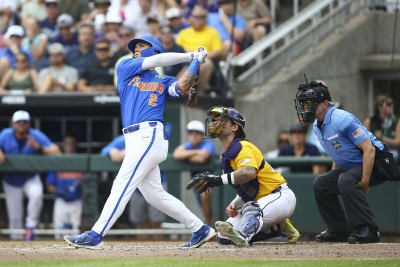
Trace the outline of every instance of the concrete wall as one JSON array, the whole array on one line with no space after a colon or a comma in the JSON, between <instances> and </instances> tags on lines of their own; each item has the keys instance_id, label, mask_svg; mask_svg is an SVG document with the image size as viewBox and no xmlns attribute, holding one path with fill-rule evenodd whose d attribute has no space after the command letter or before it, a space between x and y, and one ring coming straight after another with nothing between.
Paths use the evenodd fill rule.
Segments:
<instances>
[{"instance_id":1,"label":"concrete wall","mask_svg":"<svg viewBox=\"0 0 400 267\"><path fill-rule=\"evenodd\" d=\"M393 14L368 12L355 18L339 29L331 34L322 42L316 46L311 48L301 57L294 61L292 65L281 70L262 86L251 90L247 95L236 98L236 106L246 116L246 132L249 138L265 152L274 148L276 135L279 130L287 129L292 123L296 122L297 118L293 100L299 84L304 82L303 72L307 74L308 80L322 79L327 81L333 101L341 102L345 109L364 120L368 113L368 105L366 78L360 73L359 58L364 55L379 53L391 53L393 36L393 26L394 18ZM397 48L400 47L400 25L397 34Z\"/></svg>"}]
</instances>

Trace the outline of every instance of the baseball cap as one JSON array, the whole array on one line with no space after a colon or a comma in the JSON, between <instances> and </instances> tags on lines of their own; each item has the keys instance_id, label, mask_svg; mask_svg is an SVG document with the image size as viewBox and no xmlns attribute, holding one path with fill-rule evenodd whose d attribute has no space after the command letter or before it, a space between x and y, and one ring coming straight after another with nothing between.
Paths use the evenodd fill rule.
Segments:
<instances>
[{"instance_id":1,"label":"baseball cap","mask_svg":"<svg viewBox=\"0 0 400 267\"><path fill-rule=\"evenodd\" d=\"M94 3L95 1L95 5L104 4L106 4L111 5L111 4L110 0L95 0Z\"/></svg>"},{"instance_id":2,"label":"baseball cap","mask_svg":"<svg viewBox=\"0 0 400 267\"><path fill-rule=\"evenodd\" d=\"M224 4L234 3L234 0L218 0L218 3L219 5Z\"/></svg>"},{"instance_id":3,"label":"baseball cap","mask_svg":"<svg viewBox=\"0 0 400 267\"><path fill-rule=\"evenodd\" d=\"M321 102L325 100L331 101L331 97L327 86L326 86L322 83L319 81L311 81L309 84L313 91L314 90L316 93L318 98Z\"/></svg>"},{"instance_id":4,"label":"baseball cap","mask_svg":"<svg viewBox=\"0 0 400 267\"><path fill-rule=\"evenodd\" d=\"M17 25L13 25L8 28L6 33L5 36L7 39L11 37L12 36L16 36L23 37L24 35L24 30L21 26Z\"/></svg>"},{"instance_id":5,"label":"baseball cap","mask_svg":"<svg viewBox=\"0 0 400 267\"><path fill-rule=\"evenodd\" d=\"M66 52L66 50L64 46L60 43L54 43L50 45L49 44L48 50L49 54L56 54L60 53L65 54Z\"/></svg>"},{"instance_id":6,"label":"baseball cap","mask_svg":"<svg viewBox=\"0 0 400 267\"><path fill-rule=\"evenodd\" d=\"M48 4L57 4L57 0L45 0L45 4L47 5Z\"/></svg>"},{"instance_id":7,"label":"baseball cap","mask_svg":"<svg viewBox=\"0 0 400 267\"><path fill-rule=\"evenodd\" d=\"M180 17L182 16L182 13L180 9L175 7L173 7L166 10L166 18L169 19Z\"/></svg>"},{"instance_id":8,"label":"baseball cap","mask_svg":"<svg viewBox=\"0 0 400 267\"><path fill-rule=\"evenodd\" d=\"M57 18L57 25L56 23L57 28L58 28L64 25L71 25L75 22L74 21L73 17L68 14L64 14L66 13L62 14Z\"/></svg>"},{"instance_id":9,"label":"baseball cap","mask_svg":"<svg viewBox=\"0 0 400 267\"><path fill-rule=\"evenodd\" d=\"M195 120L191 121L187 124L186 130L187 128L187 131L196 131L200 132L204 134L205 133L205 129L204 125L201 121Z\"/></svg>"},{"instance_id":10,"label":"baseball cap","mask_svg":"<svg viewBox=\"0 0 400 267\"><path fill-rule=\"evenodd\" d=\"M294 123L296 124L292 124L289 130L289 133L295 133L299 132L301 133L305 133L307 132L307 128L303 125L299 123Z\"/></svg>"},{"instance_id":11,"label":"baseball cap","mask_svg":"<svg viewBox=\"0 0 400 267\"><path fill-rule=\"evenodd\" d=\"M16 111L13 115L12 118L12 122L23 121L30 121L30 116L28 112L23 110L18 110L20 111Z\"/></svg>"},{"instance_id":12,"label":"baseball cap","mask_svg":"<svg viewBox=\"0 0 400 267\"><path fill-rule=\"evenodd\" d=\"M120 15L116 12L108 12L106 15L105 19L105 23L122 23L122 19Z\"/></svg>"}]
</instances>

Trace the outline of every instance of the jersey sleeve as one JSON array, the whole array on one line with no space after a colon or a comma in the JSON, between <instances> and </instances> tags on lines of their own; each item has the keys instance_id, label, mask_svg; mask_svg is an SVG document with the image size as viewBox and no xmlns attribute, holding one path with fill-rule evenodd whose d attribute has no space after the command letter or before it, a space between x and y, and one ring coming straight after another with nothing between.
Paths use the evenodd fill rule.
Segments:
<instances>
[{"instance_id":1,"label":"jersey sleeve","mask_svg":"<svg viewBox=\"0 0 400 267\"><path fill-rule=\"evenodd\" d=\"M115 148L119 150L124 150L125 148L125 142L124 137L125 136L121 135L120 136L116 138L109 144L101 150L100 154L107 156L109 155L110 151L114 148Z\"/></svg>"},{"instance_id":2,"label":"jersey sleeve","mask_svg":"<svg viewBox=\"0 0 400 267\"><path fill-rule=\"evenodd\" d=\"M368 136L367 131L363 125L356 118L348 116L344 121L343 120L341 131L341 132L345 138L346 137L350 140L356 145L358 145L365 140Z\"/></svg>"},{"instance_id":3,"label":"jersey sleeve","mask_svg":"<svg viewBox=\"0 0 400 267\"><path fill-rule=\"evenodd\" d=\"M212 142L208 140L205 140L202 145L200 149L208 151L211 154L209 155L213 155L215 154L215 150L214 146Z\"/></svg>"},{"instance_id":4,"label":"jersey sleeve","mask_svg":"<svg viewBox=\"0 0 400 267\"><path fill-rule=\"evenodd\" d=\"M254 167L258 172L259 167L259 163L257 163L257 161L255 153L252 153L252 150L247 146L243 146L241 150L235 159L236 160L234 160L238 169L243 166L247 166Z\"/></svg>"},{"instance_id":5,"label":"jersey sleeve","mask_svg":"<svg viewBox=\"0 0 400 267\"><path fill-rule=\"evenodd\" d=\"M56 185L57 179L56 172L49 172L46 179L46 185Z\"/></svg>"},{"instance_id":6,"label":"jersey sleeve","mask_svg":"<svg viewBox=\"0 0 400 267\"><path fill-rule=\"evenodd\" d=\"M142 64L145 58L127 58L123 60L117 65L116 74L117 72L117 79L121 81L140 73L142 70Z\"/></svg>"},{"instance_id":7,"label":"jersey sleeve","mask_svg":"<svg viewBox=\"0 0 400 267\"><path fill-rule=\"evenodd\" d=\"M43 147L51 147L49 146L53 145L53 141L52 143L49 138L43 133L39 131L32 131L31 133L36 141Z\"/></svg>"}]
</instances>

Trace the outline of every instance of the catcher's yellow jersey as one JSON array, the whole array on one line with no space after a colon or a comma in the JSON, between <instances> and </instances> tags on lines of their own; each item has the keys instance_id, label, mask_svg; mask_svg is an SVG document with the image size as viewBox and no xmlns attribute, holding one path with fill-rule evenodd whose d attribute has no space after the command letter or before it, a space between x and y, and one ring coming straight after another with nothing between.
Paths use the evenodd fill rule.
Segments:
<instances>
[{"instance_id":1,"label":"catcher's yellow jersey","mask_svg":"<svg viewBox=\"0 0 400 267\"><path fill-rule=\"evenodd\" d=\"M287 182L280 173L276 171L265 161L261 152L255 145L244 139L234 139L228 149L222 156L221 162L224 173L236 170L243 166L247 166L254 167L257 171L257 178L243 185L234 185L237 192L245 201L253 200L257 200L269 194L280 185ZM229 166L224 166L224 158L226 164L229 159ZM247 198L254 198L252 199L245 199Z\"/></svg>"}]
</instances>

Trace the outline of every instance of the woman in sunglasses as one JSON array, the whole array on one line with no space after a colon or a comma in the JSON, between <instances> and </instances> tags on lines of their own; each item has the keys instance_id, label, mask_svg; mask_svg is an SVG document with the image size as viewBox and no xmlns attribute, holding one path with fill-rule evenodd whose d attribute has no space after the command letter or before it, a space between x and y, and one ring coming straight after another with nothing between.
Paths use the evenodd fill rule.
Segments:
<instances>
[{"instance_id":1,"label":"woman in sunglasses","mask_svg":"<svg viewBox=\"0 0 400 267\"><path fill-rule=\"evenodd\" d=\"M375 112L373 116L364 121L364 126L369 130L379 139L383 142L388 145L390 151L393 155L395 160L398 161L399 156L400 140L400 122L398 117L394 113L394 108L393 99L388 96L384 95L377 95L375 99Z\"/></svg>"},{"instance_id":2,"label":"woman in sunglasses","mask_svg":"<svg viewBox=\"0 0 400 267\"><path fill-rule=\"evenodd\" d=\"M25 53L21 52L16 55L16 69L12 69L8 70L2 79L0 85L0 93L8 93L11 91L17 91L27 93L34 91L37 91L38 85L38 75L35 69L30 68L29 64L28 55Z\"/></svg>"}]
</instances>

